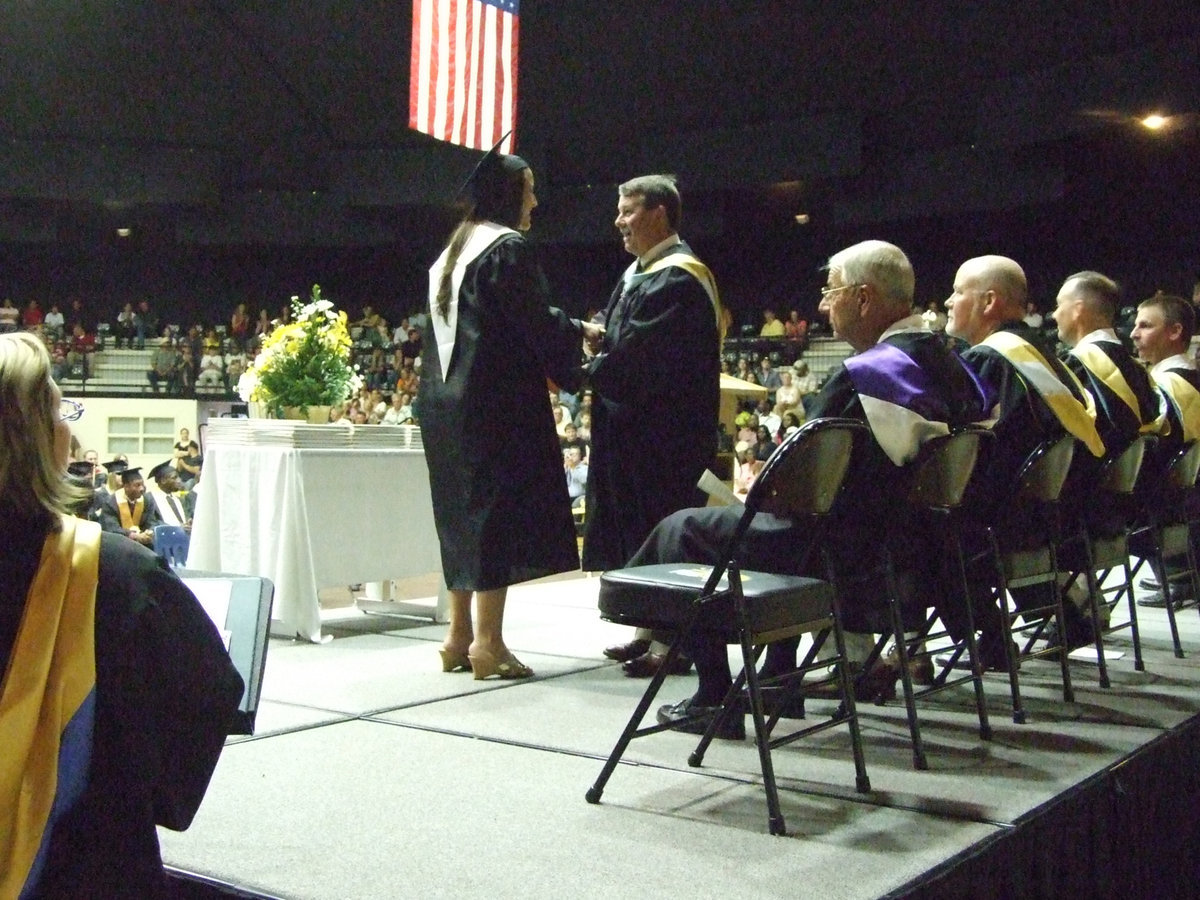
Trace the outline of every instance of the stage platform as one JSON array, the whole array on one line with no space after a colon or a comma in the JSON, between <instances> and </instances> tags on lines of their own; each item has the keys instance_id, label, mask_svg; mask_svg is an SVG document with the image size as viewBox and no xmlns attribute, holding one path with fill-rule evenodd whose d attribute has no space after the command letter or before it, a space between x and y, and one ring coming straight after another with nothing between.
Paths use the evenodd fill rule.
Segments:
<instances>
[{"instance_id":1,"label":"stage platform","mask_svg":"<svg viewBox=\"0 0 1200 900\"><path fill-rule=\"evenodd\" d=\"M861 706L870 794L856 794L845 729L835 729L774 752L788 836L770 836L754 743L715 741L700 770L686 764L696 738L670 732L633 742L597 806L583 799L646 683L627 679L599 650L630 638L629 630L599 621L596 610L597 579L582 576L539 581L510 591L506 640L538 676L522 682L474 681L470 674L441 674L437 652L445 627L335 609L323 624L335 639L323 645L271 640L256 736L229 741L196 821L185 834L159 830L168 867L210 880L210 889L189 888L189 897L216 893L295 898L472 897L918 897L1195 896L1200 763L1200 617L1193 608L1179 615L1187 659L1172 656L1164 610L1141 608L1146 672L1134 672L1129 642L1116 640L1109 691L1099 688L1095 664L1074 663L1076 703L1064 704L1055 663L1032 663L1021 671L1029 723L1011 723L1006 676L989 675L987 689L994 739L981 742L969 692L944 694L920 714L930 770L914 772L902 703ZM663 703L692 694L695 676L668 678Z\"/></svg>"}]
</instances>

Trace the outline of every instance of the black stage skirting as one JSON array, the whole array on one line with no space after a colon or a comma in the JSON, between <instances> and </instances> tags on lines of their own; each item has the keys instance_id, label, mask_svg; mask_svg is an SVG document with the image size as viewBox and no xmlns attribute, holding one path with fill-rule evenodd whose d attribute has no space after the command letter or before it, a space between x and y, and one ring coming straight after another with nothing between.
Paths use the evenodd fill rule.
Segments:
<instances>
[{"instance_id":1,"label":"black stage skirting","mask_svg":"<svg viewBox=\"0 0 1200 900\"><path fill-rule=\"evenodd\" d=\"M1192 718L1147 744L1127 757L1016 820L1011 828L970 848L886 897L919 899L952 898L1200 898L1200 718Z\"/></svg>"}]
</instances>

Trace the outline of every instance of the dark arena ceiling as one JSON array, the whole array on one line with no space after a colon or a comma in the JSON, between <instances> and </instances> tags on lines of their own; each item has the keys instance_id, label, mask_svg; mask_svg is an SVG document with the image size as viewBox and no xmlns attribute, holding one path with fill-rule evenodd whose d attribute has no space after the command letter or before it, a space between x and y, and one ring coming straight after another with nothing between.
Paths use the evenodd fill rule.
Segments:
<instances>
[{"instance_id":1,"label":"dark arena ceiling","mask_svg":"<svg viewBox=\"0 0 1200 900\"><path fill-rule=\"evenodd\" d=\"M954 266L966 254L1003 251L1030 263L1047 283L1079 268L1110 268L1138 288L1186 289L1200 273L1200 4L1104 0L932 2L689 0L526 0L521 4L518 151L532 162L540 185L535 228L572 306L613 279L622 262L611 227L615 183L645 171L674 171L685 194L685 234L704 252L740 303L785 302L816 284L819 261L849 241L875 235L908 248L930 293L943 295ZM231 291L237 279L219 270L251 260L271 276L318 267L345 279L347 293L419 294L422 277L451 221L446 204L477 156L408 130L411 3L377 0L5 0L0 15L0 290L79 290L145 280L140 290L166 291L165 259L187 280L209 277ZM112 249L115 227L132 228L131 251ZM1152 112L1167 118L1156 132L1140 124Z\"/></svg>"}]
</instances>

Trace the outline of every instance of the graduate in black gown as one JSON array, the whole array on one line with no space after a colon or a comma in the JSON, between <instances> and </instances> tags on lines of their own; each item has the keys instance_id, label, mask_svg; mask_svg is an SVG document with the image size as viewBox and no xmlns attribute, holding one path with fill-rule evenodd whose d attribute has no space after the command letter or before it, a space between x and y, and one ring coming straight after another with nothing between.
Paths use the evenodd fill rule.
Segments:
<instances>
[{"instance_id":1,"label":"graduate in black gown","mask_svg":"<svg viewBox=\"0 0 1200 900\"><path fill-rule=\"evenodd\" d=\"M65 480L69 434L46 350L29 332L0 336L0 674L0 897L159 897L168 895L155 826L185 829L196 812L237 711L243 685L211 620L177 576L147 548L68 512L87 492Z\"/></svg>"},{"instance_id":2,"label":"graduate in black gown","mask_svg":"<svg viewBox=\"0 0 1200 900\"><path fill-rule=\"evenodd\" d=\"M535 203L533 172L520 157L500 154L493 147L468 180L465 214L430 273L430 319L433 337L423 345L420 417L445 580L450 593L450 627L442 652L444 672L472 670L478 680L494 674L504 678L525 678L533 673L513 656L502 639L502 622L508 585L579 567L575 534L556 430L547 397L547 377L571 389L579 381L582 338L600 333L550 306L548 286L531 246L524 238ZM472 621L471 596L476 598L476 619Z\"/></svg>"}]
</instances>

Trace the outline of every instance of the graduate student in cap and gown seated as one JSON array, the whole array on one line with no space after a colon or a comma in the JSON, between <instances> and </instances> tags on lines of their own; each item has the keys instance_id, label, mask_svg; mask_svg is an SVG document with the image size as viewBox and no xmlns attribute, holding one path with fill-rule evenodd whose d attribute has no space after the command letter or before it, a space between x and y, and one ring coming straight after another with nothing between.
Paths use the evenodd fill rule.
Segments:
<instances>
[{"instance_id":1,"label":"graduate student in cap and gown seated","mask_svg":"<svg viewBox=\"0 0 1200 900\"><path fill-rule=\"evenodd\" d=\"M682 200L673 175L654 174L633 178L619 186L615 226L633 259L613 290L602 318L606 332L587 369L593 401L582 567L591 572L624 567L658 521L674 511L702 504L705 497L696 485L706 469L715 465L718 435L720 356L725 320L714 275L681 238ZM637 630L632 641L603 650L606 657L622 662L625 676L650 677L660 668L670 636ZM692 664L681 658L676 673L688 672Z\"/></svg>"},{"instance_id":2,"label":"graduate student in cap and gown seated","mask_svg":"<svg viewBox=\"0 0 1200 900\"><path fill-rule=\"evenodd\" d=\"M531 245L524 238L536 202L533 172L523 159L491 149L466 182L464 215L430 272L429 305L432 339L423 342L420 419L445 580L450 596L450 626L441 652L444 671L473 671L475 677L525 678L533 673L508 650L501 633L508 585L578 567L575 533L558 438L547 400L547 377L572 390L578 381L584 339L599 340L599 327L571 319L550 304L549 288Z\"/></svg>"},{"instance_id":3,"label":"graduate student in cap and gown seated","mask_svg":"<svg viewBox=\"0 0 1200 900\"><path fill-rule=\"evenodd\" d=\"M0 898L155 898L168 896L155 826L184 830L195 814L235 716L243 685L213 624L185 586L149 550L69 513L85 492L66 478L69 433L45 348L30 333L0 336L0 674Z\"/></svg>"},{"instance_id":4,"label":"graduate student in cap and gown seated","mask_svg":"<svg viewBox=\"0 0 1200 900\"><path fill-rule=\"evenodd\" d=\"M169 462L163 462L151 469L149 475L154 484L146 493L152 498L164 524L180 526L190 531L191 519L187 511L187 496L190 492L184 488L176 468Z\"/></svg>"},{"instance_id":5,"label":"graduate student in cap and gown seated","mask_svg":"<svg viewBox=\"0 0 1200 900\"><path fill-rule=\"evenodd\" d=\"M890 496L902 488L899 467L915 459L924 441L984 418L991 401L973 375L911 309L915 278L909 260L898 247L881 241L866 241L835 254L828 262L828 280L819 309L828 315L834 332L856 351L833 373L815 399L812 417L848 417L866 422L874 440L852 461L839 515L839 529L827 547L841 574L855 578L842 611L845 621L855 632L865 632L859 641L847 644L850 659L865 660L874 643L874 623L884 624L882 561L885 546L891 550L900 580L922 611L931 593L925 590L926 536L905 517L898 497ZM631 565L677 562L712 563L738 523L742 510L734 506L683 510L661 521L632 560ZM746 569L823 577L824 570L801 571L811 536L788 520L759 511L747 531L737 559ZM705 730L706 721L687 719L717 707L732 683L727 647L719 640L697 631L687 646L696 664L700 685L695 696L658 710L657 721L691 732ZM795 669L798 639L770 644L762 671L768 677ZM895 683L897 671L881 665L876 685L860 679L864 690L881 691ZM717 737L740 740L745 734L743 718L729 717ZM952 610L941 610L947 626L954 627L947 618Z\"/></svg>"},{"instance_id":6,"label":"graduate student in cap and gown seated","mask_svg":"<svg viewBox=\"0 0 1200 900\"><path fill-rule=\"evenodd\" d=\"M153 497L147 495L145 484L140 468L124 468L120 475L121 487L100 502L100 523L105 531L123 534L148 547L152 546L154 526L163 522Z\"/></svg>"}]
</instances>

